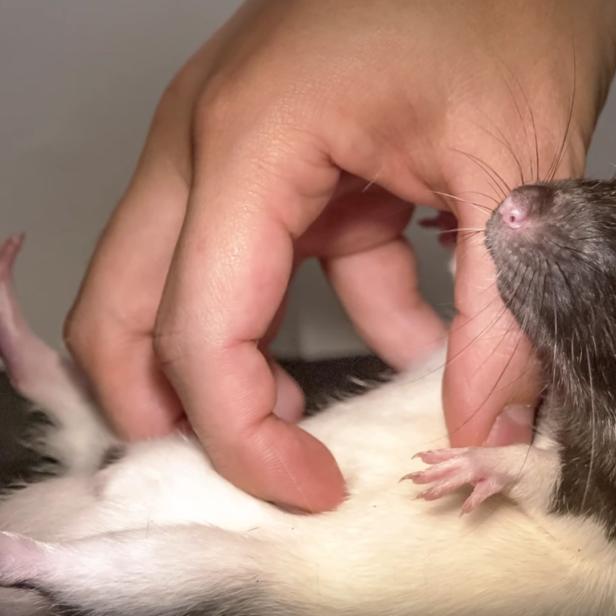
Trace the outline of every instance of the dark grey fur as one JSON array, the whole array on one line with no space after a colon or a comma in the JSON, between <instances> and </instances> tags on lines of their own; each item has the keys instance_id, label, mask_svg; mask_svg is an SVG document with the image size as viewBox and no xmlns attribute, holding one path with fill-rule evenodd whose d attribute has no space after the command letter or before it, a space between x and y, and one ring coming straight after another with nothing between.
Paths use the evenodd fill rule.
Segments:
<instances>
[{"instance_id":1,"label":"dark grey fur","mask_svg":"<svg viewBox=\"0 0 616 616\"><path fill-rule=\"evenodd\" d=\"M603 523L610 539L616 539L616 183L585 180L571 180L523 187L513 191L517 199L522 199L528 208L528 223L523 229L513 229L504 223L497 209L486 226L486 244L497 267L499 291L505 303L534 345L545 371L546 394L540 413L550 426L556 426L554 437L560 446L562 477L553 494L553 511L593 517Z\"/></svg>"}]
</instances>

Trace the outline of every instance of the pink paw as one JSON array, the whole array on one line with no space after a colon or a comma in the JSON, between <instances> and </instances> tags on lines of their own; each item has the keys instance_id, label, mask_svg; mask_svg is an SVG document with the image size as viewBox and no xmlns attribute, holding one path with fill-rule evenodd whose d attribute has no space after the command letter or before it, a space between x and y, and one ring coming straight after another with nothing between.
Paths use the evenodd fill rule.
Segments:
<instances>
[{"instance_id":1,"label":"pink paw","mask_svg":"<svg viewBox=\"0 0 616 616\"><path fill-rule=\"evenodd\" d=\"M12 268L16 257L24 240L24 233L20 234L16 234L9 237L0 245L0 281L7 279L11 274Z\"/></svg>"},{"instance_id":2,"label":"pink paw","mask_svg":"<svg viewBox=\"0 0 616 616\"><path fill-rule=\"evenodd\" d=\"M415 455L425 463L431 465L428 469L407 474L401 479L409 479L417 484L432 484L417 496L426 500L435 500L452 493L466 485L474 486L471 494L463 504L462 512L467 513L473 510L489 497L501 492L515 480L511 473L499 470L499 461L502 456L499 452L499 448L462 448L458 449L443 449L421 452Z\"/></svg>"},{"instance_id":3,"label":"pink paw","mask_svg":"<svg viewBox=\"0 0 616 616\"><path fill-rule=\"evenodd\" d=\"M40 566L44 559L44 549L42 544L23 536L5 532L0 532L0 586L11 586L35 578L39 572Z\"/></svg>"}]
</instances>

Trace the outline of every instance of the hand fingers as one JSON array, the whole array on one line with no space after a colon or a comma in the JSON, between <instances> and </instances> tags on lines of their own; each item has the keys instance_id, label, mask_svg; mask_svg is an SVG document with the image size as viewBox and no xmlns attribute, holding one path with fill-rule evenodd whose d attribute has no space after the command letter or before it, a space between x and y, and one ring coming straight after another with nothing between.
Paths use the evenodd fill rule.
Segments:
<instances>
[{"instance_id":1,"label":"hand fingers","mask_svg":"<svg viewBox=\"0 0 616 616\"><path fill-rule=\"evenodd\" d=\"M67 344L92 383L96 397L121 435L129 439L157 436L169 431L181 413L179 405L156 362L152 346L152 334L156 312L171 254L180 226L187 192L186 186L175 177L160 172L156 164L131 187L101 239L67 326Z\"/></svg>"},{"instance_id":2,"label":"hand fingers","mask_svg":"<svg viewBox=\"0 0 616 616\"><path fill-rule=\"evenodd\" d=\"M138 167L127 191L102 235L65 328L67 345L90 380L96 396L120 435L128 439L158 436L169 432L182 414L179 402L159 367L153 351L152 338L155 319L167 271L185 212L190 172L189 130L192 107L198 84L197 75L190 75L179 84L173 84L162 99Z\"/></svg>"},{"instance_id":3,"label":"hand fingers","mask_svg":"<svg viewBox=\"0 0 616 616\"><path fill-rule=\"evenodd\" d=\"M268 500L314 512L336 506L344 496L343 480L331 454L319 441L295 425L282 420L272 412L286 405L289 381L274 375L258 344L266 334L284 296L293 264L293 237L300 235L323 209L335 187L339 174L312 144L299 144L274 161L267 159L281 155L267 131L243 129L220 132L220 126L231 126L217 117L218 138L199 140L196 155L198 166L185 221L164 292L158 319L156 345L165 370L179 395L194 428L219 472L243 489ZM212 131L203 128L198 134L211 135Z\"/></svg>"},{"instance_id":4,"label":"hand fingers","mask_svg":"<svg viewBox=\"0 0 616 616\"><path fill-rule=\"evenodd\" d=\"M330 280L362 338L389 364L398 369L408 368L412 362L426 357L443 343L446 331L442 321L421 295L418 284L415 258L410 246L403 237L399 236L366 250L326 260L324 265Z\"/></svg>"}]
</instances>

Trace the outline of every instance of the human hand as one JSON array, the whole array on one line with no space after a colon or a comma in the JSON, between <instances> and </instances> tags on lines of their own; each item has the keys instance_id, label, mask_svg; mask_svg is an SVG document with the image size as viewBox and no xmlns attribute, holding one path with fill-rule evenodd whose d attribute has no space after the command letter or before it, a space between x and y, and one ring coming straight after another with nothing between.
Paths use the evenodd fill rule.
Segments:
<instances>
[{"instance_id":1,"label":"human hand","mask_svg":"<svg viewBox=\"0 0 616 616\"><path fill-rule=\"evenodd\" d=\"M442 324L418 294L413 253L401 236L415 202L453 211L462 229L484 225L486 212L467 203L474 200L493 207L507 189L484 165L494 168L511 187L536 176L544 176L557 158L559 175L579 175L594 122L611 76L613 56L605 25L615 14L607 0L580 8L578 3L540 0L505 3L338 0L271 2L250 2L186 64L163 95L135 175L102 236L66 328L67 344L93 383L94 392L120 434L129 439L159 436L174 428L185 413L218 470L238 486L265 499L311 511L333 508L342 498L345 486L333 458L323 445L291 422L301 414L302 396L294 382L267 356L267 345L279 321L290 275L302 258L317 256L360 333L387 362L402 368L443 334ZM482 442L503 405L531 402L536 392L517 383L529 360L528 348L502 307L493 284L493 269L481 243L461 232L457 245L456 316L451 331L444 395L450 434L456 445ZM562 157L558 155L568 121L573 82L572 31L576 42L575 104ZM538 139L535 153L529 107Z\"/></svg>"}]
</instances>

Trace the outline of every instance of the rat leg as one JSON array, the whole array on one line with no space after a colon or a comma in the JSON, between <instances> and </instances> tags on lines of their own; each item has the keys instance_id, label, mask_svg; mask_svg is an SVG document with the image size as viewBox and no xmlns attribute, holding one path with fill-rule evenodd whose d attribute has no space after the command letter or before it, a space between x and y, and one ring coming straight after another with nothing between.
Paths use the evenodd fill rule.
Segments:
<instances>
[{"instance_id":1,"label":"rat leg","mask_svg":"<svg viewBox=\"0 0 616 616\"><path fill-rule=\"evenodd\" d=\"M187 526L183 527L159 527L101 535L73 542L53 544L43 543L18 535L0 532L0 586L34 589L63 612L87 613L92 616L115 614L130 614L134 616L169 616L178 614L245 613L237 608L241 605L251 605L250 614L261 615L278 613L297 614L292 608L276 597L280 587L272 579L271 566L276 560L270 543L249 536L236 534L210 527Z\"/></svg>"},{"instance_id":2,"label":"rat leg","mask_svg":"<svg viewBox=\"0 0 616 616\"><path fill-rule=\"evenodd\" d=\"M23 235L13 235L0 246L0 357L4 362L10 381L19 393L42 408L58 426L59 430L50 430L43 443L34 443L34 447L43 453L55 457L70 467L90 467L98 465L102 453L116 442L103 423L90 397L84 382L74 364L52 349L31 331L19 307L15 293L12 276L13 265L23 242Z\"/></svg>"},{"instance_id":3,"label":"rat leg","mask_svg":"<svg viewBox=\"0 0 616 616\"><path fill-rule=\"evenodd\" d=\"M458 490L465 485L473 485L473 490L462 506L463 513L469 512L476 508L487 498L498 493L503 493L524 506L546 511L558 481L560 473L560 459L557 451L524 444L518 444L500 447L486 447L451 449L443 449L421 452L416 455L425 463L431 465L428 469L408 474L402 479L409 479L418 484L429 484L428 488L417 496L426 500L435 500Z\"/></svg>"},{"instance_id":4,"label":"rat leg","mask_svg":"<svg viewBox=\"0 0 616 616\"><path fill-rule=\"evenodd\" d=\"M48 409L85 394L84 389L70 363L48 346L31 331L18 305L13 284L12 269L24 239L24 235L15 235L8 238L0 247L0 356L4 363L11 382L17 391L30 400Z\"/></svg>"}]
</instances>

